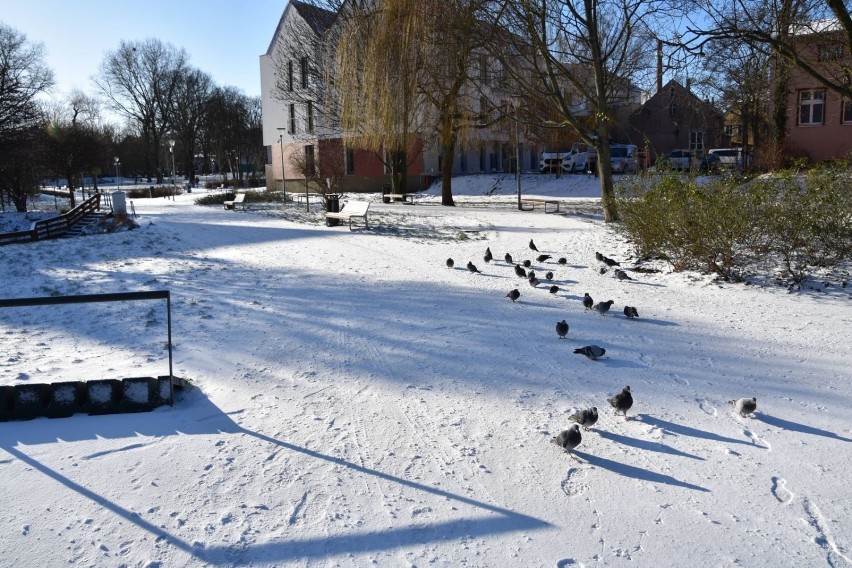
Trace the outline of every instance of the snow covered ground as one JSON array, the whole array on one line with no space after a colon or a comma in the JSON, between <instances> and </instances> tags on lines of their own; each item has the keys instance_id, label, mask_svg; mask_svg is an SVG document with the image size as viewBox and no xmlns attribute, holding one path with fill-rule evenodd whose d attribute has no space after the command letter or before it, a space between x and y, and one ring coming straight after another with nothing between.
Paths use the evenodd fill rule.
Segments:
<instances>
[{"instance_id":1,"label":"snow covered ground","mask_svg":"<svg viewBox=\"0 0 852 568\"><path fill-rule=\"evenodd\" d=\"M368 231L324 226L318 206L251 207L244 213L194 205L198 192L169 200L134 200L141 228L129 232L0 247L1 297L171 289L176 373L198 385L174 407L138 414L0 423L0 566L596 566L852 566L852 423L849 419L852 311L849 290L836 284L792 294L784 288L721 284L704 275L633 272L629 247L601 220L594 178L525 176L526 193L563 199L568 215L514 210L514 180L474 176L455 180L458 208L440 207L434 193L414 205L384 204L374 194ZM140 303L0 310L0 384L167 374L164 305ZM598 407L600 419L571 457L550 442L576 409ZM552 270L559 293L533 288L502 260L505 253L532 261L539 279ZM605 399L630 384L635 401L628 420L614 416ZM599 273L596 250L621 261L632 282ZM728 399L757 396L758 411L752 419L733 415ZM584 292L615 303L607 316L585 310L580 302ZM588 343L606 347L606 357L594 362L572 352ZM527 246L530 238L553 259L539 263ZM565 318L571 326L567 340L558 340L554 324ZM620 313L625 304L638 307L639 320L628 320ZM504 296L514 287L522 294L515 304ZM483 262L486 246L498 261ZM465 270L471 260L483 274Z\"/></svg>"}]
</instances>

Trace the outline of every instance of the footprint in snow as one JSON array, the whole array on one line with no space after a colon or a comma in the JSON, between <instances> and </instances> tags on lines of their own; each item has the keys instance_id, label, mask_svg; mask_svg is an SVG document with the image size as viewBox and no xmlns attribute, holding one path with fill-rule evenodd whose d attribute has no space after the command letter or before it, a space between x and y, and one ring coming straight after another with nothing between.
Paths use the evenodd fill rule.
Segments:
<instances>
[{"instance_id":1,"label":"footprint in snow","mask_svg":"<svg viewBox=\"0 0 852 568\"><path fill-rule=\"evenodd\" d=\"M714 417L718 415L717 409L705 399L695 399L698 404L700 409L707 414Z\"/></svg>"},{"instance_id":2,"label":"footprint in snow","mask_svg":"<svg viewBox=\"0 0 852 568\"><path fill-rule=\"evenodd\" d=\"M772 484L771 491L774 497L782 504L787 505L791 503L795 495L786 487L787 480L773 475L771 479Z\"/></svg>"},{"instance_id":3,"label":"footprint in snow","mask_svg":"<svg viewBox=\"0 0 852 568\"><path fill-rule=\"evenodd\" d=\"M586 472L575 467L570 467L561 483L561 488L566 495L570 497L575 497L583 493L588 489L588 485L579 481L587 476Z\"/></svg>"}]
</instances>

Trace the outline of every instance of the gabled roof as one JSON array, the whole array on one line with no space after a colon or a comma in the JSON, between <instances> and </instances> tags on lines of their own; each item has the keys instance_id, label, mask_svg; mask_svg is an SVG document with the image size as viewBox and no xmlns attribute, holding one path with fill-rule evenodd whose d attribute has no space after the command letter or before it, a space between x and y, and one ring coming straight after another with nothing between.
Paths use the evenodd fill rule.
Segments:
<instances>
[{"instance_id":1,"label":"gabled roof","mask_svg":"<svg viewBox=\"0 0 852 568\"><path fill-rule=\"evenodd\" d=\"M708 101L703 100L694 94L691 90L686 88L675 79L671 79L665 86L649 98L637 109L630 116L639 115L645 108L650 106L664 96L677 92L693 101L694 103L703 107L720 116L724 115L712 104Z\"/></svg>"},{"instance_id":2,"label":"gabled roof","mask_svg":"<svg viewBox=\"0 0 852 568\"><path fill-rule=\"evenodd\" d=\"M328 29L335 19L337 14L333 12L308 3L297 0L290 0L284 10L266 52L266 55L271 55L274 46L281 33L290 10L294 9L299 15L310 27L315 34L319 37Z\"/></svg>"}]
</instances>

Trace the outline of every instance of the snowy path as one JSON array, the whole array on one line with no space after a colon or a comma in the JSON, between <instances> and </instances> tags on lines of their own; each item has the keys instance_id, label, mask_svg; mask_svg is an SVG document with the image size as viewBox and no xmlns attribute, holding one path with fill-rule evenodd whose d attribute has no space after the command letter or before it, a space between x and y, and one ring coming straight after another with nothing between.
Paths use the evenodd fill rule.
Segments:
<instances>
[{"instance_id":1,"label":"snowy path","mask_svg":"<svg viewBox=\"0 0 852 568\"><path fill-rule=\"evenodd\" d=\"M287 223L275 217L192 206L188 201L139 203L143 228L132 233L0 248L4 296L168 288L172 290L177 373L202 387L179 406L148 414L0 424L2 565L83 565L171 566L178 565L505 566L684 565L684 558L701 558L704 565L852 565L849 494L852 429L848 420L851 306L846 295L794 296L783 290L715 284L700 276L637 273L631 283L598 273L594 251L624 260L628 249L596 219L473 207L376 205L376 232ZM72 312L0 314L2 383L161 371L162 313L135 307L91 322ZM596 404L602 416L571 459L549 442L574 410ZM487 245L497 257L530 258L539 277L553 269L560 293L532 288L501 260L487 264L481 259ZM636 401L627 421L613 415L605 399L629 383ZM756 395L759 413L751 419L732 415L728 399ZM582 293L616 303L605 317L582 308ZM597 363L572 353L573 348L594 342L608 350ZM541 264L526 246L530 238L555 258ZM553 325L564 317L570 324L569 340L558 341ZM620 314L625 304L638 306L640 319L629 321ZM517 286L522 296L514 305L504 295ZM464 267L469 259L484 272L472 275Z\"/></svg>"}]
</instances>

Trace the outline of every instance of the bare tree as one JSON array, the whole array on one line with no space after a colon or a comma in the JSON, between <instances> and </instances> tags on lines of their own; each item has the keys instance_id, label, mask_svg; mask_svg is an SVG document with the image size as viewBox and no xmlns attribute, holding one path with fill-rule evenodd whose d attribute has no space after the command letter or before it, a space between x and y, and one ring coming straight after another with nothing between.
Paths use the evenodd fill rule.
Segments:
<instances>
[{"instance_id":1,"label":"bare tree","mask_svg":"<svg viewBox=\"0 0 852 568\"><path fill-rule=\"evenodd\" d=\"M188 57L185 51L156 39L149 39L139 42L122 42L117 50L107 54L94 81L105 101L110 108L138 126L139 131L146 142L148 151L147 166L149 178L153 167L156 171L158 183L163 181L161 145L172 125L170 121L179 87L188 71Z\"/></svg>"},{"instance_id":2,"label":"bare tree","mask_svg":"<svg viewBox=\"0 0 852 568\"><path fill-rule=\"evenodd\" d=\"M597 162L605 220L609 222L618 219L615 204L609 145L615 118L613 110L618 100L623 100L630 87L629 79L636 70L648 66L644 59L651 52L651 36L647 24L661 7L653 0L529 0L506 1L498 5L492 20L497 29L507 30L498 37L493 53L500 59L520 95L544 101L558 113L558 120L548 126L571 128L585 142L597 150ZM504 47L507 43L513 46L509 51Z\"/></svg>"},{"instance_id":3,"label":"bare tree","mask_svg":"<svg viewBox=\"0 0 852 568\"><path fill-rule=\"evenodd\" d=\"M36 100L39 95L47 91L53 84L53 74L44 61L44 50L42 45L30 43L23 34L12 28L0 23L0 138L21 128L27 128L41 119L41 110Z\"/></svg>"},{"instance_id":4,"label":"bare tree","mask_svg":"<svg viewBox=\"0 0 852 568\"><path fill-rule=\"evenodd\" d=\"M197 69L191 69L180 77L172 103L171 116L172 132L177 142L176 146L182 153L182 166L192 183L195 176L194 162L195 152L199 145L207 105L213 89L213 81L209 74Z\"/></svg>"}]
</instances>

